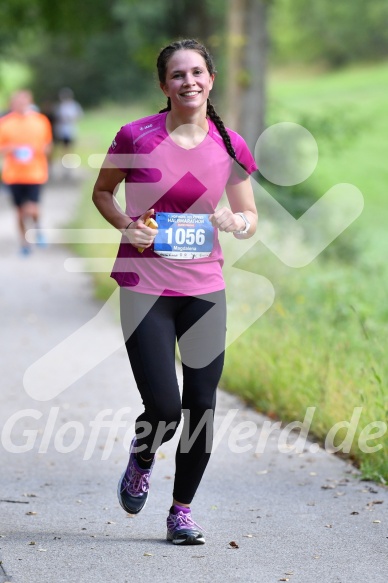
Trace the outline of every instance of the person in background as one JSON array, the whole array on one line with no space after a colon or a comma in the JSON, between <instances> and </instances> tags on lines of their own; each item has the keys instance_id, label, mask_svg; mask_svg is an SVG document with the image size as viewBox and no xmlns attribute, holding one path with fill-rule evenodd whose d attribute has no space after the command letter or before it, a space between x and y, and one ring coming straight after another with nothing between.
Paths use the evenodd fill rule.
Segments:
<instances>
[{"instance_id":1,"label":"person in background","mask_svg":"<svg viewBox=\"0 0 388 583\"><path fill-rule=\"evenodd\" d=\"M83 113L81 105L75 100L73 91L69 88L64 88L59 91L59 102L54 109L53 115L54 131L55 141L63 146L65 151L68 151L75 141L77 128L76 125L78 120L82 117Z\"/></svg>"},{"instance_id":2,"label":"person in background","mask_svg":"<svg viewBox=\"0 0 388 583\"><path fill-rule=\"evenodd\" d=\"M31 252L31 248L27 241L25 235L29 220L34 228L39 229L40 212L39 203L41 189L48 179L48 157L52 143L52 133L50 123L47 117L33 109L33 97L31 92L27 90L22 90L17 92L11 97L10 112L0 119L0 152L4 157L2 180L9 187L13 202L17 210L18 226L21 243L21 251L23 255L27 255ZM36 242L41 245L45 244L42 234L37 230Z\"/></svg>"}]
</instances>

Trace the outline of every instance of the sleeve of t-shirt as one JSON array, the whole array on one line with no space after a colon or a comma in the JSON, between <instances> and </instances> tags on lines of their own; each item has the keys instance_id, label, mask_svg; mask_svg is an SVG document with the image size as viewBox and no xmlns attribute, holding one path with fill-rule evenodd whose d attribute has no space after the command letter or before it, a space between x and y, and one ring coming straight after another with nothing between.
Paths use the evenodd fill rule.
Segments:
<instances>
[{"instance_id":1,"label":"sleeve of t-shirt","mask_svg":"<svg viewBox=\"0 0 388 583\"><path fill-rule=\"evenodd\" d=\"M256 162L245 141L240 135L235 132L228 130L231 137L231 141L235 151L237 160L245 167L247 172L249 175L258 169ZM246 179L247 175L241 167L235 161L232 166L231 173L227 184L234 185L239 183Z\"/></svg>"},{"instance_id":2,"label":"sleeve of t-shirt","mask_svg":"<svg viewBox=\"0 0 388 583\"><path fill-rule=\"evenodd\" d=\"M46 144L47 145L51 144L53 140L52 131L50 122L46 116L44 116L45 128L45 135L44 139Z\"/></svg>"},{"instance_id":3,"label":"sleeve of t-shirt","mask_svg":"<svg viewBox=\"0 0 388 583\"><path fill-rule=\"evenodd\" d=\"M120 129L113 140L111 145L108 150L108 158L110 162L122 171L127 173L131 167L132 154L134 154L134 148L131 124L127 124Z\"/></svg>"},{"instance_id":4,"label":"sleeve of t-shirt","mask_svg":"<svg viewBox=\"0 0 388 583\"><path fill-rule=\"evenodd\" d=\"M6 138L5 133L3 130L3 121L4 120L0 119L0 145L1 147L5 146L7 141Z\"/></svg>"}]
</instances>

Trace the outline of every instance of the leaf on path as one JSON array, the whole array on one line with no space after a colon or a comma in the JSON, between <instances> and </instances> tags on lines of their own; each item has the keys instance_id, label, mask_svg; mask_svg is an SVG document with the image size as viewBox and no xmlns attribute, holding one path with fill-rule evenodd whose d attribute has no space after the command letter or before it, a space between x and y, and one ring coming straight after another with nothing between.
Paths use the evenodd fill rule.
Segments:
<instances>
[{"instance_id":1,"label":"leaf on path","mask_svg":"<svg viewBox=\"0 0 388 583\"><path fill-rule=\"evenodd\" d=\"M368 502L367 506L371 506L379 504L383 504L384 501L382 500L376 500Z\"/></svg>"},{"instance_id":2,"label":"leaf on path","mask_svg":"<svg viewBox=\"0 0 388 583\"><path fill-rule=\"evenodd\" d=\"M212 505L210 509L212 510L216 510L219 508L215 505Z\"/></svg>"},{"instance_id":3,"label":"leaf on path","mask_svg":"<svg viewBox=\"0 0 388 583\"><path fill-rule=\"evenodd\" d=\"M37 512L33 511L29 511L24 514L31 516L34 515L37 515Z\"/></svg>"},{"instance_id":4,"label":"leaf on path","mask_svg":"<svg viewBox=\"0 0 388 583\"><path fill-rule=\"evenodd\" d=\"M154 555L151 553L146 552L142 555L145 556L149 556L150 557Z\"/></svg>"},{"instance_id":5,"label":"leaf on path","mask_svg":"<svg viewBox=\"0 0 388 583\"><path fill-rule=\"evenodd\" d=\"M205 558L205 555L193 555L192 558Z\"/></svg>"},{"instance_id":6,"label":"leaf on path","mask_svg":"<svg viewBox=\"0 0 388 583\"><path fill-rule=\"evenodd\" d=\"M29 497L33 498L37 497L37 495L32 493L23 493L24 498L25 497Z\"/></svg>"},{"instance_id":7,"label":"leaf on path","mask_svg":"<svg viewBox=\"0 0 388 583\"><path fill-rule=\"evenodd\" d=\"M328 524L324 526L327 528L332 528L332 524Z\"/></svg>"},{"instance_id":8,"label":"leaf on path","mask_svg":"<svg viewBox=\"0 0 388 583\"><path fill-rule=\"evenodd\" d=\"M47 552L47 549L40 548L36 550L39 550L37 551L43 552Z\"/></svg>"},{"instance_id":9,"label":"leaf on path","mask_svg":"<svg viewBox=\"0 0 388 583\"><path fill-rule=\"evenodd\" d=\"M359 515L359 512L355 511L354 511L349 514L351 515Z\"/></svg>"},{"instance_id":10,"label":"leaf on path","mask_svg":"<svg viewBox=\"0 0 388 583\"><path fill-rule=\"evenodd\" d=\"M117 524L115 522L111 521L107 521L107 524Z\"/></svg>"},{"instance_id":11,"label":"leaf on path","mask_svg":"<svg viewBox=\"0 0 388 583\"><path fill-rule=\"evenodd\" d=\"M238 549L239 547L239 546L235 541L231 541L230 543L229 541L229 546L234 549Z\"/></svg>"},{"instance_id":12,"label":"leaf on path","mask_svg":"<svg viewBox=\"0 0 388 583\"><path fill-rule=\"evenodd\" d=\"M335 489L336 486L332 484L325 484L321 486L321 489L327 490L330 489Z\"/></svg>"},{"instance_id":13,"label":"leaf on path","mask_svg":"<svg viewBox=\"0 0 388 583\"><path fill-rule=\"evenodd\" d=\"M285 572L285 575L292 575L295 573L291 571L288 572Z\"/></svg>"},{"instance_id":14,"label":"leaf on path","mask_svg":"<svg viewBox=\"0 0 388 583\"><path fill-rule=\"evenodd\" d=\"M249 538L253 538L253 535L251 534L247 534L242 536L245 536L243 537Z\"/></svg>"},{"instance_id":15,"label":"leaf on path","mask_svg":"<svg viewBox=\"0 0 388 583\"><path fill-rule=\"evenodd\" d=\"M260 470L262 471L257 471L256 474L259 475L264 475L268 473L268 470Z\"/></svg>"},{"instance_id":16,"label":"leaf on path","mask_svg":"<svg viewBox=\"0 0 388 583\"><path fill-rule=\"evenodd\" d=\"M279 581L284 581L282 582L287 581L285 582L289 581L289 578L280 578Z\"/></svg>"},{"instance_id":17,"label":"leaf on path","mask_svg":"<svg viewBox=\"0 0 388 583\"><path fill-rule=\"evenodd\" d=\"M35 541L31 541L27 544L32 545L36 545L36 542Z\"/></svg>"},{"instance_id":18,"label":"leaf on path","mask_svg":"<svg viewBox=\"0 0 388 583\"><path fill-rule=\"evenodd\" d=\"M380 522L381 524L381 520L374 520L373 523L379 524Z\"/></svg>"}]
</instances>

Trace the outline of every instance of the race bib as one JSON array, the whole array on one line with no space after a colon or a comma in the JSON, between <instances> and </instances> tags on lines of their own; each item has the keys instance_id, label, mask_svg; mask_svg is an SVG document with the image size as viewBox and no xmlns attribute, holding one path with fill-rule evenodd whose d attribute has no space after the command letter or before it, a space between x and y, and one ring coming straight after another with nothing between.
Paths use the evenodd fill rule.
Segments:
<instances>
[{"instance_id":1,"label":"race bib","mask_svg":"<svg viewBox=\"0 0 388 583\"><path fill-rule=\"evenodd\" d=\"M30 161L31 160L33 156L33 152L31 148L27 146L20 146L22 147L18 147L14 152L14 155L16 159L20 162L26 163Z\"/></svg>"},{"instance_id":2,"label":"race bib","mask_svg":"<svg viewBox=\"0 0 388 583\"><path fill-rule=\"evenodd\" d=\"M195 259L209 256L213 248L213 243L214 229L207 214L195 214L187 213L181 214L160 212L156 214L156 221L158 224L158 233L154 241L154 251L161 256L172 259Z\"/></svg>"}]
</instances>

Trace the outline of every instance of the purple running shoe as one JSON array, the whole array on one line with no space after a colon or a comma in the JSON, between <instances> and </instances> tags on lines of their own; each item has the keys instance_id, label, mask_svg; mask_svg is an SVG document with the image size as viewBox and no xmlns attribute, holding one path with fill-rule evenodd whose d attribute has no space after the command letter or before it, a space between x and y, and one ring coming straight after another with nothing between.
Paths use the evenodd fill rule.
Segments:
<instances>
[{"instance_id":1,"label":"purple running shoe","mask_svg":"<svg viewBox=\"0 0 388 583\"><path fill-rule=\"evenodd\" d=\"M201 527L192 520L190 508L183 507L175 505L172 508L167 519L167 540L176 545L196 545L205 544L205 538L203 533Z\"/></svg>"},{"instance_id":2,"label":"purple running shoe","mask_svg":"<svg viewBox=\"0 0 388 583\"><path fill-rule=\"evenodd\" d=\"M149 481L155 460L153 461L150 469L144 469L139 466L136 459L134 451L136 447L136 437L134 437L131 443L129 461L126 469L119 480L117 493L120 504L125 511L130 514L138 514L145 505L148 495L149 485Z\"/></svg>"}]
</instances>

